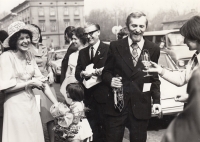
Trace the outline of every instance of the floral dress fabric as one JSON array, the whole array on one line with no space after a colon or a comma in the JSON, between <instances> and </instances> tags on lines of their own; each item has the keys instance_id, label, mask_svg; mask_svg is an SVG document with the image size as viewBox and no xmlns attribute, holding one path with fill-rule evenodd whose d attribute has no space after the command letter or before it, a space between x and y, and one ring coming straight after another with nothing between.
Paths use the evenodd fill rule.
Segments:
<instances>
[{"instance_id":1,"label":"floral dress fabric","mask_svg":"<svg viewBox=\"0 0 200 142\"><path fill-rule=\"evenodd\" d=\"M79 126L79 130L77 134L76 134L74 138L71 139L83 140L87 138L88 138L92 139L92 135L93 135L91 128L87 119L86 118L82 118L84 119L80 120L78 124L76 125ZM74 102L70 105L70 109L74 115L75 116L84 115L84 103L82 102Z\"/></svg>"},{"instance_id":2,"label":"floral dress fabric","mask_svg":"<svg viewBox=\"0 0 200 142\"><path fill-rule=\"evenodd\" d=\"M3 133L3 137L2 141L5 142L44 142L44 137L41 120L40 118L39 111L36 104L36 100L34 95L31 89L25 90L17 91L19 92L7 93L5 95L4 112ZM30 60L25 63L24 60L20 60L13 51L8 51L3 53L0 57L0 90L4 90L14 86L18 83L23 82L30 80L35 77L41 77L42 75L37 66L32 54L28 53Z\"/></svg>"}]
</instances>

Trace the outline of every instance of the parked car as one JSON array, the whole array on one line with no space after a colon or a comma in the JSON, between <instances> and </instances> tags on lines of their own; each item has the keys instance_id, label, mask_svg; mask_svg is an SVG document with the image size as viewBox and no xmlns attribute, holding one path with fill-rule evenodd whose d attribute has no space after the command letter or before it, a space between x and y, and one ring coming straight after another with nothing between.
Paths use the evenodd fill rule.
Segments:
<instances>
[{"instance_id":1,"label":"parked car","mask_svg":"<svg viewBox=\"0 0 200 142\"><path fill-rule=\"evenodd\" d=\"M167 52L169 54L176 64L180 69L184 69L186 64L187 64L188 60L191 58L195 51L190 51L186 44L184 44L184 37L181 35L179 30L177 29L173 29L175 30L168 30L156 31L146 32L144 33L144 37L153 42L159 45L163 51Z\"/></svg>"},{"instance_id":2,"label":"parked car","mask_svg":"<svg viewBox=\"0 0 200 142\"><path fill-rule=\"evenodd\" d=\"M48 53L47 58L52 61L50 62L51 66L51 67L53 71L54 76L54 80L57 84L60 80L61 70L61 64L62 60L64 57L66 53L66 49L58 49L60 50L50 51Z\"/></svg>"},{"instance_id":3,"label":"parked car","mask_svg":"<svg viewBox=\"0 0 200 142\"><path fill-rule=\"evenodd\" d=\"M183 111L183 107L184 103L178 102L175 101L174 98L176 95L181 94L185 94L186 92L187 85L181 86L183 87L178 87L167 81L160 77L161 85L160 84L161 97L162 115L175 115ZM171 70L178 70L179 68L172 59L166 52L162 51L160 53L160 57L158 63L158 64L162 65ZM152 117L154 117L157 115L152 114Z\"/></svg>"}]
</instances>

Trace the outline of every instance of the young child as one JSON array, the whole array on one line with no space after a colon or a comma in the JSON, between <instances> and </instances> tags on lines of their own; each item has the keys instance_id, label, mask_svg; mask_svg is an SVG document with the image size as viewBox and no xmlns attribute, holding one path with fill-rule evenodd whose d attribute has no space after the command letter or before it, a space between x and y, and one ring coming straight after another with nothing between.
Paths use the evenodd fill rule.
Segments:
<instances>
[{"instance_id":1,"label":"young child","mask_svg":"<svg viewBox=\"0 0 200 142\"><path fill-rule=\"evenodd\" d=\"M67 85L66 90L67 97L66 101L69 106L70 109L76 120L77 122L77 126L81 127L80 128L77 134L73 138L69 139L70 141L77 142L81 142L86 139L91 139L93 134L88 121L86 118L84 118L80 120L80 117L78 116L84 116L84 106L83 102L84 96L84 90L81 84L79 83L72 83ZM78 119L76 119L77 116Z\"/></svg>"}]
</instances>

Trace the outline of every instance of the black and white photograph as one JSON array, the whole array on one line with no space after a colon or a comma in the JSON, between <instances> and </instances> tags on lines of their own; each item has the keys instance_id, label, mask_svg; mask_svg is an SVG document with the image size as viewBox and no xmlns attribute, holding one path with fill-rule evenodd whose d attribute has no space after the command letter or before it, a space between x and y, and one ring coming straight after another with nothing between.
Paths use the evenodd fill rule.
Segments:
<instances>
[{"instance_id":1,"label":"black and white photograph","mask_svg":"<svg viewBox=\"0 0 200 142\"><path fill-rule=\"evenodd\" d=\"M194 0L78 0L0 0L0 142L200 142L200 136L200 53L200 0Z\"/></svg>"}]
</instances>

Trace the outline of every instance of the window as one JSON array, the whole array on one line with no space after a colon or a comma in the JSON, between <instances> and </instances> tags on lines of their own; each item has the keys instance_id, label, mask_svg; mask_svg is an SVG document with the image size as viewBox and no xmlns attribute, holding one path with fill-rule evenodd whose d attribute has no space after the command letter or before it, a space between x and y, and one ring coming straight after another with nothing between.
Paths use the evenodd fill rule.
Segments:
<instances>
[{"instance_id":1,"label":"window","mask_svg":"<svg viewBox=\"0 0 200 142\"><path fill-rule=\"evenodd\" d=\"M70 26L70 20L64 20L65 26L66 27Z\"/></svg>"},{"instance_id":2,"label":"window","mask_svg":"<svg viewBox=\"0 0 200 142\"><path fill-rule=\"evenodd\" d=\"M69 14L69 9L65 7L64 10L64 16L68 16Z\"/></svg>"},{"instance_id":3,"label":"window","mask_svg":"<svg viewBox=\"0 0 200 142\"><path fill-rule=\"evenodd\" d=\"M80 25L80 19L75 19L74 22L75 27L79 27Z\"/></svg>"},{"instance_id":4,"label":"window","mask_svg":"<svg viewBox=\"0 0 200 142\"><path fill-rule=\"evenodd\" d=\"M80 9L76 8L75 8L74 12L75 10L74 14L75 16L79 16L79 10Z\"/></svg>"},{"instance_id":5,"label":"window","mask_svg":"<svg viewBox=\"0 0 200 142\"><path fill-rule=\"evenodd\" d=\"M39 26L42 32L45 32L46 31L45 26L45 21L39 21Z\"/></svg>"},{"instance_id":6,"label":"window","mask_svg":"<svg viewBox=\"0 0 200 142\"><path fill-rule=\"evenodd\" d=\"M54 32L57 30L56 21L50 21L51 25L51 31Z\"/></svg>"},{"instance_id":7,"label":"window","mask_svg":"<svg viewBox=\"0 0 200 142\"><path fill-rule=\"evenodd\" d=\"M50 9L50 15L51 17L55 17L55 16L56 12L55 14L55 9L56 8L52 7Z\"/></svg>"},{"instance_id":8,"label":"window","mask_svg":"<svg viewBox=\"0 0 200 142\"><path fill-rule=\"evenodd\" d=\"M40 13L38 13L39 15L39 16L43 17L44 15L44 9L41 7L40 7L38 12Z\"/></svg>"}]
</instances>

